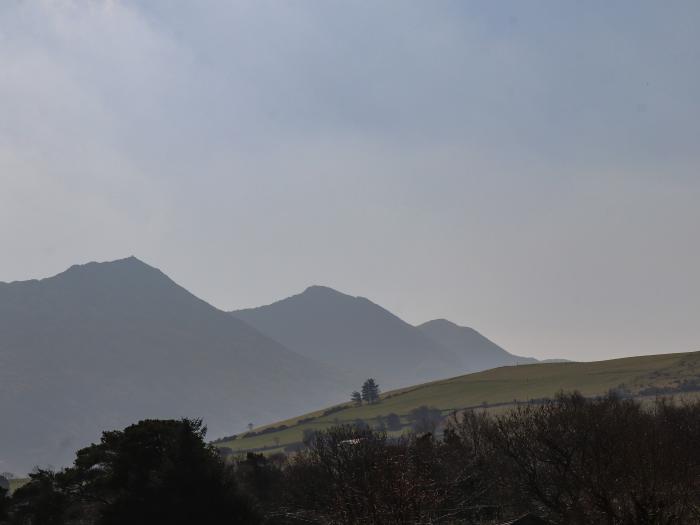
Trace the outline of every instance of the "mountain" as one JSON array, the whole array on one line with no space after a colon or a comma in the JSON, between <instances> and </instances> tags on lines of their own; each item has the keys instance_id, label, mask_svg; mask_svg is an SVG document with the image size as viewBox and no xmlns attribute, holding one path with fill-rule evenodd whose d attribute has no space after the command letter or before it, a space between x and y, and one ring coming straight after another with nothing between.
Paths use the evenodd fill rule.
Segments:
<instances>
[{"instance_id":1,"label":"mountain","mask_svg":"<svg viewBox=\"0 0 700 525\"><path fill-rule=\"evenodd\" d=\"M159 271L132 257L118 261L74 266L59 275L47 279L0 284L0 465L0 471L25 471L37 464L65 465L76 449L98 438L102 430L121 427L143 418L202 417L210 429L210 438L244 427L248 422L261 423L345 398L351 385L343 375L290 350L245 323L197 298Z\"/></svg>"},{"instance_id":2,"label":"mountain","mask_svg":"<svg viewBox=\"0 0 700 525\"><path fill-rule=\"evenodd\" d=\"M511 354L485 337L474 329L460 326L445 319L437 319L418 326L419 330L429 337L451 351L460 358L465 369L472 371L478 371L503 366L538 363L538 360L530 357L522 357Z\"/></svg>"},{"instance_id":3,"label":"mountain","mask_svg":"<svg viewBox=\"0 0 700 525\"><path fill-rule=\"evenodd\" d=\"M375 377L382 388L392 388L459 374L461 361L452 351L430 338L417 328L405 322L390 312L365 298L349 296L327 287L311 286L302 293L266 306L232 312L233 316L246 322L298 353L347 371L357 378Z\"/></svg>"}]
</instances>

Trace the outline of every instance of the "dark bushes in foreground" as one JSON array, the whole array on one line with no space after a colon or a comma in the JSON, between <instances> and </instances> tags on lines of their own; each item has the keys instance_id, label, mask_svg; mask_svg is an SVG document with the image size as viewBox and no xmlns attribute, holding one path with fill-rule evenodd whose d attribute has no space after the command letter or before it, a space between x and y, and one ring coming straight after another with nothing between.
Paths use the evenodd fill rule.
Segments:
<instances>
[{"instance_id":1,"label":"dark bushes in foreground","mask_svg":"<svg viewBox=\"0 0 700 525\"><path fill-rule=\"evenodd\" d=\"M560 396L541 405L523 405L502 415L492 416L483 412L469 411L452 417L441 441L429 435L392 440L380 433L343 426L316 434L308 449L290 460L281 472L284 487L276 515L277 523L497 523L529 512L559 524L671 525L700 523L700 410L700 404L676 404L662 400L650 407L612 395L592 400L573 394Z\"/></svg>"},{"instance_id":2,"label":"dark bushes in foreground","mask_svg":"<svg viewBox=\"0 0 700 525\"><path fill-rule=\"evenodd\" d=\"M130 523L409 524L418 523L495 524L529 512L556 524L655 525L700 524L700 404L674 404L663 400L650 407L613 395L593 400L571 393L538 405L522 405L510 412L494 416L472 410L452 417L441 440L430 434L394 439L365 427L338 427L309 436L307 447L290 456L249 454L227 466L202 440L203 432L198 422L144 422L117 433L106 433L102 443L79 452L74 467L58 473L40 471L9 500L9 523L22 525ZM4 502L0 493L0 516Z\"/></svg>"},{"instance_id":3,"label":"dark bushes in foreground","mask_svg":"<svg viewBox=\"0 0 700 525\"><path fill-rule=\"evenodd\" d=\"M508 501L521 510L533 511L556 523L569 524L689 524L700 523L700 449L694 445L700 438L700 407L699 403L676 405L660 399L652 408L643 408L637 401L610 396L591 401L575 394L562 396L541 406L525 406L495 418L473 413L463 415L452 427L446 442L453 440L480 461L485 468L480 475L489 480L492 501Z\"/></svg>"},{"instance_id":4,"label":"dark bushes in foreground","mask_svg":"<svg viewBox=\"0 0 700 525\"><path fill-rule=\"evenodd\" d=\"M205 430L200 422L191 420L173 421L152 420L140 422L121 431L105 432L100 443L78 451L73 467L57 472L39 470L33 473L30 482L13 493L9 524L44 525L83 524L118 525L260 523L253 501L239 491L233 470L225 465L214 448L204 443Z\"/></svg>"}]
</instances>

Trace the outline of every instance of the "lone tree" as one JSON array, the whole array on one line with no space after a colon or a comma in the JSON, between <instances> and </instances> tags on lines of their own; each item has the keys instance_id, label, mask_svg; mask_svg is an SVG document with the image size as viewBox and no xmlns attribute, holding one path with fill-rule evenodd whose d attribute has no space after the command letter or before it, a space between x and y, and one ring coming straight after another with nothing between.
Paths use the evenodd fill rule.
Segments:
<instances>
[{"instance_id":1,"label":"lone tree","mask_svg":"<svg viewBox=\"0 0 700 525\"><path fill-rule=\"evenodd\" d=\"M379 387L373 378L368 378L364 383L362 387L362 400L369 404L376 403L379 401L379 397L380 391Z\"/></svg>"},{"instance_id":2,"label":"lone tree","mask_svg":"<svg viewBox=\"0 0 700 525\"><path fill-rule=\"evenodd\" d=\"M362 394L358 391L353 391L351 397L352 402L357 406L361 406L362 404Z\"/></svg>"}]
</instances>

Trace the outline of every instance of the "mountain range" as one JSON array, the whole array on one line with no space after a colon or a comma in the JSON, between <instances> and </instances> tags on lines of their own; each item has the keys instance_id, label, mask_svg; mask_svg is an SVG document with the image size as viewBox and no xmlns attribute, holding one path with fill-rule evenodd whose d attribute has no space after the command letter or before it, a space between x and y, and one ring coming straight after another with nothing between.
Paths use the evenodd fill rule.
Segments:
<instances>
[{"instance_id":1,"label":"mountain range","mask_svg":"<svg viewBox=\"0 0 700 525\"><path fill-rule=\"evenodd\" d=\"M200 417L208 424L212 438L243 427L249 422L260 423L323 404L329 399L344 400L351 385L343 375L293 352L243 322L195 297L157 270L132 257L114 262L75 266L57 276L41 280L0 284L0 413L3 419L0 434L0 471L26 471L36 465L62 465L71 459L74 451L98 438L102 430L119 428L143 418Z\"/></svg>"},{"instance_id":2,"label":"mountain range","mask_svg":"<svg viewBox=\"0 0 700 525\"><path fill-rule=\"evenodd\" d=\"M374 376L384 388L394 388L500 366L530 363L536 363L536 359L512 355L471 328L462 327L445 320L431 321L416 327L407 323L392 313L366 298L351 296L323 286L311 286L301 293L265 306L235 311L231 315L246 322L297 353L340 369L355 377Z\"/></svg>"},{"instance_id":3,"label":"mountain range","mask_svg":"<svg viewBox=\"0 0 700 525\"><path fill-rule=\"evenodd\" d=\"M158 270L132 257L112 262L77 265L51 278L0 284L0 412L4 421L0 433L0 471L27 471L35 465L65 465L75 450L98 438L100 431L122 427L143 418L201 417L209 427L212 439L244 429L246 423L261 424L346 400L362 379L373 376L387 389L493 367L535 361L514 356L471 329L441 319L415 327L367 299L346 295L326 287L312 286L300 294L263 307L225 313L191 294Z\"/></svg>"}]
</instances>

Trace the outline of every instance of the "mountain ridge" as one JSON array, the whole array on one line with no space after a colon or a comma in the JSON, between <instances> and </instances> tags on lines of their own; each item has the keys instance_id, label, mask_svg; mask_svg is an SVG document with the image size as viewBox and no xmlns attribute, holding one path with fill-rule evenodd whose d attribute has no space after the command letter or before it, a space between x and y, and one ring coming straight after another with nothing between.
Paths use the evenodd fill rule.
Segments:
<instances>
[{"instance_id":1,"label":"mountain ridge","mask_svg":"<svg viewBox=\"0 0 700 525\"><path fill-rule=\"evenodd\" d=\"M443 318L423 323L417 326L422 332L452 351L462 359L465 367L471 371L479 371L497 367L518 364L533 364L540 361L531 357L525 357L512 354L501 347L471 327L462 326Z\"/></svg>"},{"instance_id":2,"label":"mountain ridge","mask_svg":"<svg viewBox=\"0 0 700 525\"><path fill-rule=\"evenodd\" d=\"M249 323L276 340L299 353L347 370L355 369L367 376L377 377L391 388L413 383L444 378L457 372L472 372L505 365L537 363L538 359L511 354L472 328L460 326L446 319L436 319L416 326L410 325L388 310L364 297L347 294L325 285L312 284L302 292L266 305L234 311L231 314ZM409 368L421 361L420 350L424 361L434 360L433 369L412 374L407 370L397 374L392 368L401 367ZM405 348L412 348L413 355L406 356Z\"/></svg>"},{"instance_id":3,"label":"mountain ridge","mask_svg":"<svg viewBox=\"0 0 700 525\"><path fill-rule=\"evenodd\" d=\"M358 379L374 376L383 387L396 387L425 379L436 379L449 373L460 363L452 353L388 310L364 297L346 294L327 286L311 285L302 292L263 306L233 311L232 315L250 324L262 332L302 355L318 360L347 371Z\"/></svg>"},{"instance_id":4,"label":"mountain ridge","mask_svg":"<svg viewBox=\"0 0 700 525\"><path fill-rule=\"evenodd\" d=\"M443 378L454 374L484 368L471 366L464 355L465 349L457 345L450 345L429 333L430 323L418 326L410 325L388 310L364 297L347 294L327 286L314 284L307 287L302 292L266 305L233 311L232 315L247 322L272 338L303 355L367 377L372 376L391 389L407 384ZM512 362L511 355L478 333L480 346L491 345L492 350L502 355L501 359L492 359L496 366ZM526 362L537 362L531 358L519 358Z\"/></svg>"},{"instance_id":5,"label":"mountain ridge","mask_svg":"<svg viewBox=\"0 0 700 525\"><path fill-rule=\"evenodd\" d=\"M337 401L346 398L350 383L346 376L292 351L250 326L196 297L161 271L133 257L108 262L74 265L53 277L0 284L0 410L8 424L0 435L0 469L5 470L27 470L34 465L65 463L74 449L96 439L102 430L122 426L143 418L203 417L212 431L212 436L245 426L249 421L262 422L293 413L310 403L321 407L331 398Z\"/></svg>"}]
</instances>

